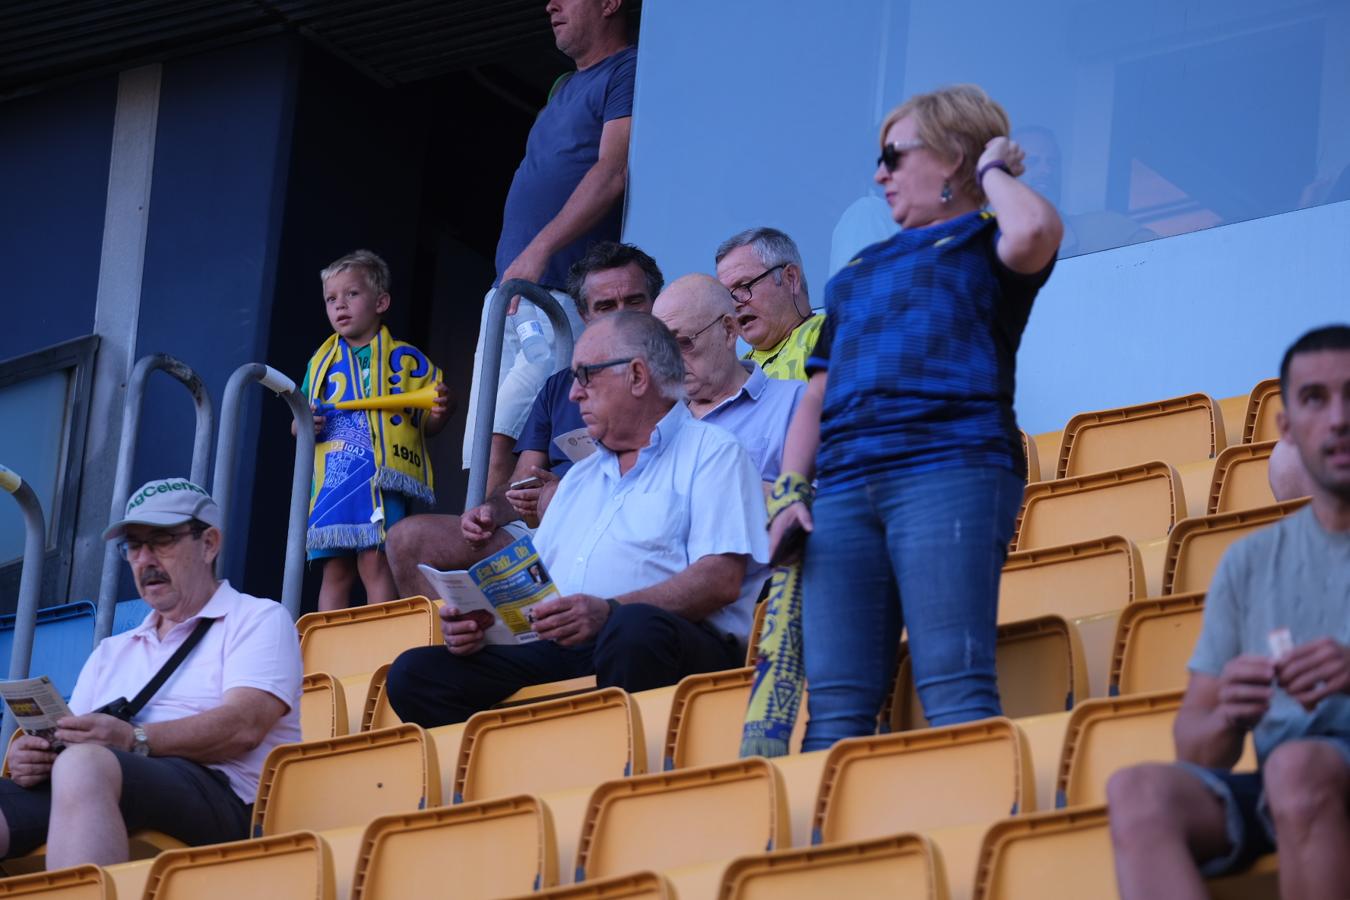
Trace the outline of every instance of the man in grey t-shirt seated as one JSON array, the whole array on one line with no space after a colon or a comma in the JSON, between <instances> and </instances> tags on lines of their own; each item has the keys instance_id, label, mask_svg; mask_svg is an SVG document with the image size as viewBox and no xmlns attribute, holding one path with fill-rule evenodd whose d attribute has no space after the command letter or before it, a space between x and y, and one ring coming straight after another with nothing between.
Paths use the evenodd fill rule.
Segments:
<instances>
[{"instance_id":1,"label":"man in grey t-shirt seated","mask_svg":"<svg viewBox=\"0 0 1350 900\"><path fill-rule=\"evenodd\" d=\"M1207 898L1202 877L1232 872L1278 846L1281 894L1285 898L1345 897L1350 880L1350 565L1350 326L1335 325L1307 333L1287 351L1280 369L1284 410L1279 419L1281 439L1294 444L1306 470L1311 505L1232 546L1221 562L1208 594L1200 639L1189 665L1191 678L1174 726L1178 764L1146 764L1115 773L1108 787L1111 826L1121 898ZM1252 731L1261 768L1255 773L1233 774L1247 732Z\"/></svg>"}]
</instances>

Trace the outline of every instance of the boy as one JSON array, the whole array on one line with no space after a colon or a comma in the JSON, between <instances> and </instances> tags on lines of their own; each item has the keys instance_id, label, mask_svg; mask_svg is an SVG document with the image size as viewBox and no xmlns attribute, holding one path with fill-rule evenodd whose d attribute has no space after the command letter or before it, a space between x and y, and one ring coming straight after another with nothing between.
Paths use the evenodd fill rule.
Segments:
<instances>
[{"instance_id":1,"label":"boy","mask_svg":"<svg viewBox=\"0 0 1350 900\"><path fill-rule=\"evenodd\" d=\"M433 479L423 436L437 434L448 421L448 392L439 369L413 346L394 340L381 322L390 305L388 266L377 254L359 249L333 262L321 272L326 311L334 332L309 360L302 387L315 410L315 467L307 540L308 558L325 560L318 607L322 611L345 608L358 572L370 603L396 600L398 593L383 550L386 531L406 514L407 496L434 502ZM318 405L412 392L429 387L436 391L432 409L402 408L367 410L338 410Z\"/></svg>"}]
</instances>

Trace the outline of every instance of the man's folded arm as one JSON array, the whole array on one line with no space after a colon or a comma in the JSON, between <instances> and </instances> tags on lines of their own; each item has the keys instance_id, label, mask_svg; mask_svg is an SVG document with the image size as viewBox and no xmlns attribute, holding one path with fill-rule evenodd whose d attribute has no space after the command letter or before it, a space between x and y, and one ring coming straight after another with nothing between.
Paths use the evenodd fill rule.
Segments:
<instances>
[{"instance_id":1,"label":"man's folded arm","mask_svg":"<svg viewBox=\"0 0 1350 900\"><path fill-rule=\"evenodd\" d=\"M156 756L176 756L202 763L221 762L239 757L258 746L272 728L287 711L287 704L268 691L249 687L236 687L225 691L221 705L205 712L169 721L151 723L144 726L152 754Z\"/></svg>"},{"instance_id":2,"label":"man's folded arm","mask_svg":"<svg viewBox=\"0 0 1350 900\"><path fill-rule=\"evenodd\" d=\"M748 556L744 554L727 553L704 555L682 571L656 584L615 598L621 603L643 603L655 606L694 622L701 621L711 614L737 600L745 577Z\"/></svg>"}]
</instances>

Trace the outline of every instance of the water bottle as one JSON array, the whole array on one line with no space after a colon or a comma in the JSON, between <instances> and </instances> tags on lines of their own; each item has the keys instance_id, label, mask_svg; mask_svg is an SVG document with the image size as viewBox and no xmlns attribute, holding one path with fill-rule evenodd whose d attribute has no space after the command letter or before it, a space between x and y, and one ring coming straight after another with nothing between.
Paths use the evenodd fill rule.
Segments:
<instances>
[{"instance_id":1,"label":"water bottle","mask_svg":"<svg viewBox=\"0 0 1350 900\"><path fill-rule=\"evenodd\" d=\"M550 357L551 349L545 335L535 307L522 300L515 315L510 317L510 322L518 337L526 360L532 364Z\"/></svg>"}]
</instances>

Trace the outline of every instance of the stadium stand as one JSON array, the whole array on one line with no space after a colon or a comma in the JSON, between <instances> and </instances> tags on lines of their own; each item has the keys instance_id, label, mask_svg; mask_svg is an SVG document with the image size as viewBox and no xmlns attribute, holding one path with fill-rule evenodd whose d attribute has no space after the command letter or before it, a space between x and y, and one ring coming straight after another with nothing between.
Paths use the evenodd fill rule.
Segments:
<instances>
[{"instance_id":1,"label":"stadium stand","mask_svg":"<svg viewBox=\"0 0 1350 900\"><path fill-rule=\"evenodd\" d=\"M1105 787L1110 774L1124 766L1147 761L1169 762L1175 759L1171 728L1183 695L1178 690L1124 697L1089 700L1079 705L1071 714L1065 735L1056 784L1055 803L1058 808L1103 804L1106 800Z\"/></svg>"},{"instance_id":2,"label":"stadium stand","mask_svg":"<svg viewBox=\"0 0 1350 900\"><path fill-rule=\"evenodd\" d=\"M31 897L46 900L116 900L117 895L112 876L105 869L91 865L82 865L74 867L37 872L0 879L0 897Z\"/></svg>"},{"instance_id":3,"label":"stadium stand","mask_svg":"<svg viewBox=\"0 0 1350 900\"><path fill-rule=\"evenodd\" d=\"M1139 552L1132 542L1120 536L1110 536L1073 543L1009 553L1003 568L1000 584L998 622L1005 623L1046 615L1057 614L1069 619L1122 608L1145 593L1145 576Z\"/></svg>"},{"instance_id":4,"label":"stadium stand","mask_svg":"<svg viewBox=\"0 0 1350 900\"><path fill-rule=\"evenodd\" d=\"M343 684L324 671L304 675L300 708L301 732L304 740L309 741L340 736L348 733L348 708Z\"/></svg>"},{"instance_id":5,"label":"stadium stand","mask_svg":"<svg viewBox=\"0 0 1350 900\"><path fill-rule=\"evenodd\" d=\"M1041 466L1038 447L1035 440L1024 431L1020 431L1027 472L1027 479L1028 483L1041 480Z\"/></svg>"},{"instance_id":6,"label":"stadium stand","mask_svg":"<svg viewBox=\"0 0 1350 900\"><path fill-rule=\"evenodd\" d=\"M717 896L723 900L810 900L825 896L901 898L905 900L937 900L948 897L945 871L940 853L930 838L914 834L901 834L881 838L748 856L733 861L726 869Z\"/></svg>"},{"instance_id":7,"label":"stadium stand","mask_svg":"<svg viewBox=\"0 0 1350 900\"><path fill-rule=\"evenodd\" d=\"M1307 497L1251 509L1186 519L1178 522L1168 537L1161 593L1165 594L1204 591L1228 546L1242 537L1270 524L1302 507L1308 502Z\"/></svg>"},{"instance_id":8,"label":"stadium stand","mask_svg":"<svg viewBox=\"0 0 1350 900\"><path fill-rule=\"evenodd\" d=\"M1260 381L1250 392L1246 410L1242 440L1245 444L1277 440L1279 436L1276 416L1283 408L1278 377Z\"/></svg>"},{"instance_id":9,"label":"stadium stand","mask_svg":"<svg viewBox=\"0 0 1350 900\"><path fill-rule=\"evenodd\" d=\"M267 895L294 898L333 898L335 885L333 859L326 840L312 832L302 831L243 841L167 851L158 856L150 866L143 900L231 900L257 893L264 884Z\"/></svg>"},{"instance_id":10,"label":"stadium stand","mask_svg":"<svg viewBox=\"0 0 1350 900\"><path fill-rule=\"evenodd\" d=\"M604 879L589 880L581 884L571 885L520 895L509 900L675 900L676 895L673 887L663 875L649 871L641 871Z\"/></svg>"},{"instance_id":11,"label":"stadium stand","mask_svg":"<svg viewBox=\"0 0 1350 900\"><path fill-rule=\"evenodd\" d=\"M1198 592L1141 600L1125 608L1118 619L1108 688L1111 696L1185 689L1187 679L1186 665L1194 649L1201 628L1205 593Z\"/></svg>"},{"instance_id":12,"label":"stadium stand","mask_svg":"<svg viewBox=\"0 0 1350 900\"><path fill-rule=\"evenodd\" d=\"M1269 484L1269 459L1276 440L1230 446L1216 458L1205 514L1215 514L1271 505L1277 502Z\"/></svg>"},{"instance_id":13,"label":"stadium stand","mask_svg":"<svg viewBox=\"0 0 1350 900\"><path fill-rule=\"evenodd\" d=\"M1082 898L1107 898L1116 896L1114 861L1105 806L1081 809L1046 811L1004 819L992 825L985 835L981 847L973 896L978 900L995 900L999 898L1040 898L1044 900L1078 900Z\"/></svg>"},{"instance_id":14,"label":"stadium stand","mask_svg":"<svg viewBox=\"0 0 1350 900\"><path fill-rule=\"evenodd\" d=\"M1079 413L1066 424L1059 450L1056 477L1062 478L1122 468L1154 460L1162 460L1174 466L1203 459L1211 459L1224 448L1227 440L1219 407L1209 396L1197 393L1171 399L1102 411Z\"/></svg>"},{"instance_id":15,"label":"stadium stand","mask_svg":"<svg viewBox=\"0 0 1350 900\"><path fill-rule=\"evenodd\" d=\"M1182 484L1175 468L1163 462L1147 462L1129 467L1027 485L1023 506L1015 526L1011 550L1017 551L1063 545L1117 534L1136 542L1166 536L1178 518L1183 517L1186 509Z\"/></svg>"}]
</instances>

